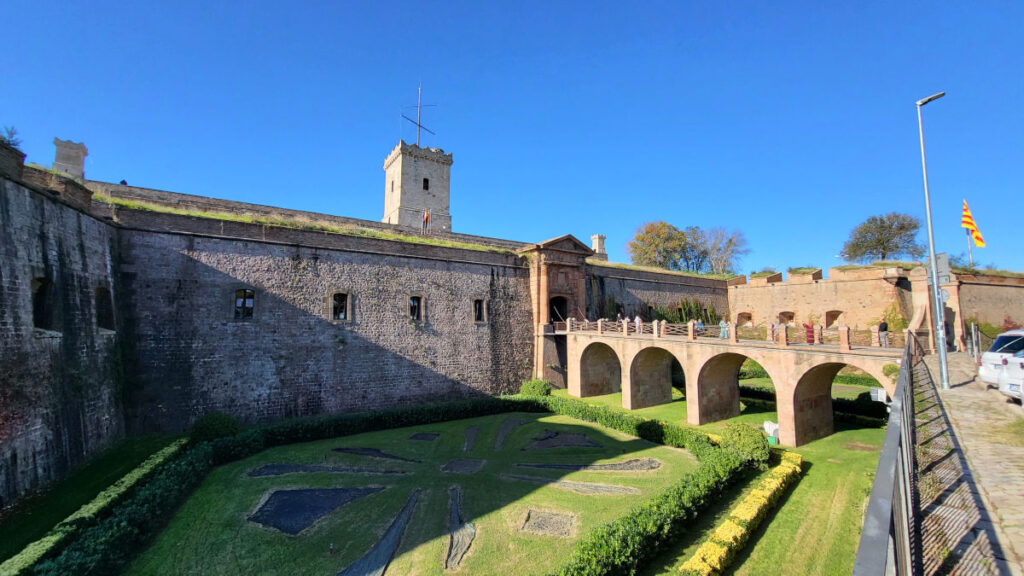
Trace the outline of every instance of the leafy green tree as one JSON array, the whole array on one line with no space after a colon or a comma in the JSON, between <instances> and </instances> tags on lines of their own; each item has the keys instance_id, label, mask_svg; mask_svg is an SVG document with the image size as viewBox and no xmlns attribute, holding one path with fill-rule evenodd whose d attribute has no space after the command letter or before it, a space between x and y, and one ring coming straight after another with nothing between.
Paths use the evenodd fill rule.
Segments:
<instances>
[{"instance_id":1,"label":"leafy green tree","mask_svg":"<svg viewBox=\"0 0 1024 576\"><path fill-rule=\"evenodd\" d=\"M852 230L849 239L844 245L841 254L844 260L852 262L866 262L889 259L905 255L915 258L922 256L925 249L915 240L920 227L920 221L914 216L894 212L880 216L872 216Z\"/></svg>"},{"instance_id":2,"label":"leafy green tree","mask_svg":"<svg viewBox=\"0 0 1024 576\"><path fill-rule=\"evenodd\" d=\"M634 264L676 270L680 269L680 258L686 242L686 235L679 229L663 221L645 223L637 229L633 240L626 246Z\"/></svg>"},{"instance_id":3,"label":"leafy green tree","mask_svg":"<svg viewBox=\"0 0 1024 576\"><path fill-rule=\"evenodd\" d=\"M695 272L701 272L706 269L710 256L706 235L702 229L696 226L687 226L683 232L684 240L680 254L680 267L684 270Z\"/></svg>"}]
</instances>

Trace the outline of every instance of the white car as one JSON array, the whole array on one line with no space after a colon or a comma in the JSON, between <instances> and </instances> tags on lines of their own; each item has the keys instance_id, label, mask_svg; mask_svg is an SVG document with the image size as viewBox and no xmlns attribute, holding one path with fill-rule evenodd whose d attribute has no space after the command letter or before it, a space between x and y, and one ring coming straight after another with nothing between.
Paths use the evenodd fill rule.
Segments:
<instances>
[{"instance_id":1,"label":"white car","mask_svg":"<svg viewBox=\"0 0 1024 576\"><path fill-rule=\"evenodd\" d=\"M1020 400L1022 397L1022 387L1024 387L1024 350L1015 353L1012 357L1007 360L1007 363L999 374L998 381L998 387L999 391L1008 396Z\"/></svg>"},{"instance_id":2,"label":"white car","mask_svg":"<svg viewBox=\"0 0 1024 576\"><path fill-rule=\"evenodd\" d=\"M1024 351L1024 330L1012 330L999 335L993 343L989 350L983 354L978 370L978 376L983 382L999 386L1003 393L1017 398L1021 396L1021 382L1017 381L1020 377L1020 368L1021 357L1014 355ZM1010 386L1016 383L1016 393L1011 393Z\"/></svg>"}]
</instances>

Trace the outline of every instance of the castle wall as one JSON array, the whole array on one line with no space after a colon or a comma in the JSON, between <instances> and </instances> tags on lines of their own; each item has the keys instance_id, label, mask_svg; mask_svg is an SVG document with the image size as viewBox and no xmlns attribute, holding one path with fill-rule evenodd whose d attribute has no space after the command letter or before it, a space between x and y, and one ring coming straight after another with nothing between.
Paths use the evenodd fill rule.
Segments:
<instances>
[{"instance_id":1,"label":"castle wall","mask_svg":"<svg viewBox=\"0 0 1024 576\"><path fill-rule=\"evenodd\" d=\"M608 266L588 265L587 312L590 319L609 316L606 310L610 298L623 308L627 316L632 317L638 314L647 318L647 307L675 310L683 298L696 299L706 307L713 304L715 311L722 315L730 310L726 281L667 273L659 273ZM616 312L611 310L610 316L614 317Z\"/></svg>"},{"instance_id":2,"label":"castle wall","mask_svg":"<svg viewBox=\"0 0 1024 576\"><path fill-rule=\"evenodd\" d=\"M957 274L957 278L960 282L959 290L960 306L964 320L972 320L1001 327L1006 319L1020 325L1024 325L1024 278L1011 278L992 276L980 276Z\"/></svg>"},{"instance_id":3,"label":"castle wall","mask_svg":"<svg viewBox=\"0 0 1024 576\"><path fill-rule=\"evenodd\" d=\"M119 211L126 317L131 328L129 420L132 430L182 430L207 411L223 411L249 421L384 408L516 391L520 382L529 377L533 351L528 272L514 255L471 251L236 223L227 223L137 211ZM233 293L241 287L256 290L253 319L246 321L233 319ZM336 290L352 297L352 320L338 323L330 319L330 297ZM425 299L425 319L419 323L409 320L409 296ZM486 300L488 316L484 324L473 321L473 300ZM263 237L259 241L215 237L224 223L233 237ZM159 229L174 229L175 233L155 233Z\"/></svg>"},{"instance_id":4,"label":"castle wall","mask_svg":"<svg viewBox=\"0 0 1024 576\"><path fill-rule=\"evenodd\" d=\"M116 230L59 200L55 194L38 191L0 176L0 509L26 493L63 477L69 470L123 436L124 430L119 394L121 332L97 327L96 288L103 287L112 295L107 301L109 311L119 290L113 272L116 265ZM33 288L40 292L39 307L34 315ZM112 320L119 321L116 309ZM47 329L34 327L37 322Z\"/></svg>"},{"instance_id":5,"label":"castle wall","mask_svg":"<svg viewBox=\"0 0 1024 576\"><path fill-rule=\"evenodd\" d=\"M896 285L900 274L885 269L869 270L856 270L848 273L833 268L828 279L751 284L730 286L728 291L729 309L735 322L739 314L750 314L754 325L760 325L778 321L779 312L792 312L795 322L800 323L813 319L815 323L824 324L828 311L841 311L838 322L856 329L864 329L878 322L887 309L895 305L902 310L900 303L900 290Z\"/></svg>"}]
</instances>

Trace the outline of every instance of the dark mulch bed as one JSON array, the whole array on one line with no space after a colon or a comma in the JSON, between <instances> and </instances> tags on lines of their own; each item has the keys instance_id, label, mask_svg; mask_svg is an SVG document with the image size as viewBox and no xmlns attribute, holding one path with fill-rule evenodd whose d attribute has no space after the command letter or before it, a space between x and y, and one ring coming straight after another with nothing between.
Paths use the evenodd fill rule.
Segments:
<instances>
[{"instance_id":1,"label":"dark mulch bed","mask_svg":"<svg viewBox=\"0 0 1024 576\"><path fill-rule=\"evenodd\" d=\"M383 490L383 487L368 487L364 488L331 488L280 490L273 492L270 496L254 514L250 516L249 520L281 531L291 535L296 535L339 507L356 500Z\"/></svg>"}]
</instances>

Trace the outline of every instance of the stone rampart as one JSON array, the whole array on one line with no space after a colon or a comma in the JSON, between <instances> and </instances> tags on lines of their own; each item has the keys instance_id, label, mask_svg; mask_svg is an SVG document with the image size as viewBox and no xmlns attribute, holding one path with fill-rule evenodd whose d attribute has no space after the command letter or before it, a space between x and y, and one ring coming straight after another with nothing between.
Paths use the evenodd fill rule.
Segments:
<instances>
[{"instance_id":1,"label":"stone rampart","mask_svg":"<svg viewBox=\"0 0 1024 576\"><path fill-rule=\"evenodd\" d=\"M63 477L71 469L124 435L119 389L121 365L119 317L112 305L119 288L116 278L116 230L71 205L56 192L49 192L0 176L0 509L26 493Z\"/></svg>"},{"instance_id":2,"label":"stone rampart","mask_svg":"<svg viewBox=\"0 0 1024 576\"><path fill-rule=\"evenodd\" d=\"M609 299L613 299L631 317L639 314L644 317L648 316L648 306L656 309L675 310L683 298L695 299L707 307L713 305L718 314L726 314L729 309L728 291L725 280L678 274L652 272L591 263L587 267L588 278L587 289L587 304L589 315L593 320L602 315Z\"/></svg>"},{"instance_id":3,"label":"stone rampart","mask_svg":"<svg viewBox=\"0 0 1024 576\"><path fill-rule=\"evenodd\" d=\"M959 290L960 306L965 321L974 321L991 324L1001 328L1008 318L1013 324L1024 325L1024 278L966 274L955 274L956 279L960 282Z\"/></svg>"}]
</instances>

